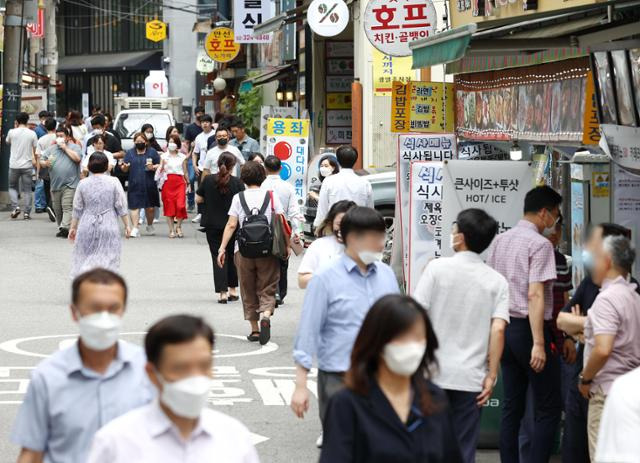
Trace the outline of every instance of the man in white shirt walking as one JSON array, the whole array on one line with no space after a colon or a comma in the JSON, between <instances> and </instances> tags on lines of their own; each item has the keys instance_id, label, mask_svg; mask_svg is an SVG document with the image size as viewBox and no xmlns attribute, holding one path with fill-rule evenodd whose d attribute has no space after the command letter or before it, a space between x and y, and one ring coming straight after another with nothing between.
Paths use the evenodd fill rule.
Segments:
<instances>
[{"instance_id":1,"label":"man in white shirt walking","mask_svg":"<svg viewBox=\"0 0 640 463\"><path fill-rule=\"evenodd\" d=\"M219 127L215 133L215 137L217 144L207 151L203 166L203 178L210 174L214 174L218 172L218 158L224 151L234 155L237 160L235 176L238 176L239 169L245 164L245 159L239 149L229 144L229 140L230 138L228 129Z\"/></svg>"},{"instance_id":2,"label":"man in white shirt walking","mask_svg":"<svg viewBox=\"0 0 640 463\"><path fill-rule=\"evenodd\" d=\"M284 214L291 225L293 230L299 230L299 224L304 218L301 213L300 209L293 185L280 177L280 173L282 169L281 161L277 156L270 155L265 158L264 165L267 176L260 188L265 191L273 191L278 197L284 209ZM276 296L276 301L278 305L282 304L287 294L288 283L287 276L289 260L280 260L280 273L279 290ZM294 232L292 239L294 243L298 244L300 240L298 234Z\"/></svg>"},{"instance_id":3,"label":"man in white shirt walking","mask_svg":"<svg viewBox=\"0 0 640 463\"><path fill-rule=\"evenodd\" d=\"M507 279L484 263L480 255L490 244L499 228L497 222L482 209L466 209L458 215L451 234L451 246L455 253L453 257L434 260L429 263L419 281L413 296L427 309L439 341L439 373L433 381L446 391L452 412L454 428L458 437L464 461L468 463L474 463L479 430L481 409L491 396L497 377L504 344L504 332L509 319L509 289Z\"/></svg>"},{"instance_id":4,"label":"man in white shirt walking","mask_svg":"<svg viewBox=\"0 0 640 463\"><path fill-rule=\"evenodd\" d=\"M198 180L198 185L202 181L203 177L201 176L204 166L209 138L213 137L215 133L213 129L213 120L211 116L207 114L205 114L200 117L200 123L202 130L195 138L194 142L192 143L191 150L192 163L195 175ZM197 204L197 216L191 221L194 223L199 223L201 219L202 209L202 204Z\"/></svg>"},{"instance_id":5,"label":"man in white shirt walking","mask_svg":"<svg viewBox=\"0 0 640 463\"><path fill-rule=\"evenodd\" d=\"M33 168L36 164L36 156L35 151L38 139L36 133L27 127L29 116L26 112L21 112L16 115L15 127L9 131L6 137L6 142L11 145L10 151L9 170L9 191L12 209L11 218L16 219L22 211L19 206L18 199L18 189L20 188L24 205L24 219L29 221L30 217L32 198L32 189L33 183L32 176Z\"/></svg>"},{"instance_id":6,"label":"man in white shirt walking","mask_svg":"<svg viewBox=\"0 0 640 463\"><path fill-rule=\"evenodd\" d=\"M259 459L250 438L250 433L239 421L205 406L212 386L212 351L214 347L214 332L201 318L187 315L174 315L161 320L151 327L145 338L145 346L148 362L146 370L149 377L159 391L159 400L124 415L105 426L95 435L87 463L171 462L198 463L212 460L228 463L258 463Z\"/></svg>"},{"instance_id":7,"label":"man in white shirt walking","mask_svg":"<svg viewBox=\"0 0 640 463\"><path fill-rule=\"evenodd\" d=\"M355 147L346 145L338 148L336 152L336 156L341 168L340 172L325 179L321 187L316 216L314 222L314 226L317 227L322 223L332 205L341 200L352 200L359 206L374 208L372 187L368 180L355 174L353 168L358 158L358 154Z\"/></svg>"}]
</instances>

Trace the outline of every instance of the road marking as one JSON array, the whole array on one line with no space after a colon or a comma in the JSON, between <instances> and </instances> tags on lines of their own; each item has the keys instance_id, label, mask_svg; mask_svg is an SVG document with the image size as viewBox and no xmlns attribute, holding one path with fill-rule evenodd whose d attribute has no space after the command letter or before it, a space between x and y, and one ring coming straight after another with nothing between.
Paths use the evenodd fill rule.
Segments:
<instances>
[{"instance_id":1,"label":"road marking","mask_svg":"<svg viewBox=\"0 0 640 463\"><path fill-rule=\"evenodd\" d=\"M277 377L288 378L296 378L296 367L292 366L287 367L267 367L250 369L249 374L257 376ZM309 372L308 377L313 378L317 377L317 368L312 368ZM275 371L283 371L281 370L287 371L282 373L278 373Z\"/></svg>"}]
</instances>

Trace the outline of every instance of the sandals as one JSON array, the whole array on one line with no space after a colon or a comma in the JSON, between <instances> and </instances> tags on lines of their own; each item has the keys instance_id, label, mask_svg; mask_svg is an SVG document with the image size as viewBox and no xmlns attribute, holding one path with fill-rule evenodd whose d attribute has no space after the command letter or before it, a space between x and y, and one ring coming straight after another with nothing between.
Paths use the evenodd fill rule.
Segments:
<instances>
[{"instance_id":1,"label":"sandals","mask_svg":"<svg viewBox=\"0 0 640 463\"><path fill-rule=\"evenodd\" d=\"M260 338L259 339L260 332L258 331L252 331L250 335L247 336L247 340L251 342L258 342Z\"/></svg>"},{"instance_id":2,"label":"sandals","mask_svg":"<svg viewBox=\"0 0 640 463\"><path fill-rule=\"evenodd\" d=\"M174 232L170 232L169 237L170 239L174 239L176 236Z\"/></svg>"},{"instance_id":3,"label":"sandals","mask_svg":"<svg viewBox=\"0 0 640 463\"><path fill-rule=\"evenodd\" d=\"M237 295L229 295L228 297L228 301L230 302L234 302L239 301L240 297Z\"/></svg>"},{"instance_id":4,"label":"sandals","mask_svg":"<svg viewBox=\"0 0 640 463\"><path fill-rule=\"evenodd\" d=\"M178 228L177 231L177 237L179 238L183 238L184 236L184 235L181 228Z\"/></svg>"},{"instance_id":5,"label":"sandals","mask_svg":"<svg viewBox=\"0 0 640 463\"><path fill-rule=\"evenodd\" d=\"M227 304L228 302L228 298L221 298L217 300L218 304Z\"/></svg>"},{"instance_id":6,"label":"sandals","mask_svg":"<svg viewBox=\"0 0 640 463\"><path fill-rule=\"evenodd\" d=\"M269 318L263 318L260 322L260 326L259 341L261 345L264 345L268 343L270 339L270 331L271 327L270 320Z\"/></svg>"}]
</instances>

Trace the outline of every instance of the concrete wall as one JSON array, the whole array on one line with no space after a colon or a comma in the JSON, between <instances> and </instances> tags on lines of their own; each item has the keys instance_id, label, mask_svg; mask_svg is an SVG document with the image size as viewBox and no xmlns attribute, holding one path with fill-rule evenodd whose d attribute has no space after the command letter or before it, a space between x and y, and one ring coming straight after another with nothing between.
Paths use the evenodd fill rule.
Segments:
<instances>
[{"instance_id":1,"label":"concrete wall","mask_svg":"<svg viewBox=\"0 0 640 463\"><path fill-rule=\"evenodd\" d=\"M167 68L167 75L169 80L170 96L182 97L183 105L193 107L197 104L196 85L196 63L198 51L197 33L191 31L196 18L193 14L171 9L165 8L164 13L164 21L169 24L169 38L163 43L163 53L165 58L170 57L170 62Z\"/></svg>"}]
</instances>

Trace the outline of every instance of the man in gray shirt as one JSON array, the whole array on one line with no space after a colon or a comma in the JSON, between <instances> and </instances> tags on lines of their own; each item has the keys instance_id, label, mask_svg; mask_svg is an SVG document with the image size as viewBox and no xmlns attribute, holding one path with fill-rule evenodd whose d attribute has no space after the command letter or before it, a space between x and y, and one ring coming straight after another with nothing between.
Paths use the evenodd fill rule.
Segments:
<instances>
[{"instance_id":1,"label":"man in gray shirt","mask_svg":"<svg viewBox=\"0 0 640 463\"><path fill-rule=\"evenodd\" d=\"M242 154L245 160L248 160L251 153L260 153L260 146L257 141L246 134L244 123L237 118L231 125L231 130L235 138L230 141L229 144L238 148Z\"/></svg>"},{"instance_id":2,"label":"man in gray shirt","mask_svg":"<svg viewBox=\"0 0 640 463\"><path fill-rule=\"evenodd\" d=\"M32 187L33 183L32 174L35 163L35 150L38 138L35 132L27 127L29 116L27 113L22 112L17 114L14 128L8 131L6 138L6 142L11 145L9 164L9 190L12 210L11 218L16 219L22 212L18 203L19 196L17 191L20 189L24 203L24 219L29 221L30 217L32 197Z\"/></svg>"},{"instance_id":3,"label":"man in gray shirt","mask_svg":"<svg viewBox=\"0 0 640 463\"><path fill-rule=\"evenodd\" d=\"M56 237L67 238L71 221L75 191L80 179L80 163L82 158L81 147L70 140L70 131L61 125L56 131L56 144L47 149L40 160L41 167L49 168L53 206L59 229Z\"/></svg>"}]
</instances>

